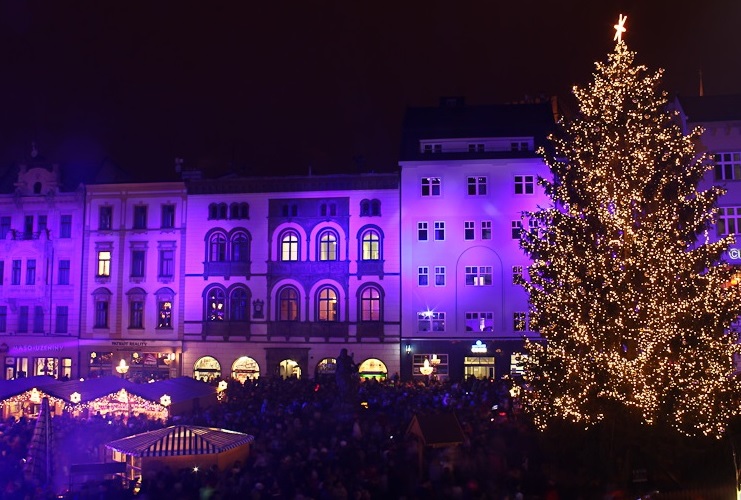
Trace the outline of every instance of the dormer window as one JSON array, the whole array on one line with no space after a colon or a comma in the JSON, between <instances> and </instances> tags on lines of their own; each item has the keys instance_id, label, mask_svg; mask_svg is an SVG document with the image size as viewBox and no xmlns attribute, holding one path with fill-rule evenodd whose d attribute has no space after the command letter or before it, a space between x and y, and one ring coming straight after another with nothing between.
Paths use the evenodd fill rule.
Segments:
<instances>
[{"instance_id":1,"label":"dormer window","mask_svg":"<svg viewBox=\"0 0 741 500\"><path fill-rule=\"evenodd\" d=\"M442 144L424 144L423 147L423 153L442 153Z\"/></svg>"},{"instance_id":2,"label":"dormer window","mask_svg":"<svg viewBox=\"0 0 741 500\"><path fill-rule=\"evenodd\" d=\"M484 144L480 143L477 143L473 144L469 144L468 147L469 152L484 152L485 148Z\"/></svg>"}]
</instances>

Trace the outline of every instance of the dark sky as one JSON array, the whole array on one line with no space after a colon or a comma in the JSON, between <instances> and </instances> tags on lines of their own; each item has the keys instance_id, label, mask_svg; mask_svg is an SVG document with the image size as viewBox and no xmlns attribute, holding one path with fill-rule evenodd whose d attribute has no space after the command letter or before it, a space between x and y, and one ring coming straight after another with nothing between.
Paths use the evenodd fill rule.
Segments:
<instances>
[{"instance_id":1,"label":"dark sky","mask_svg":"<svg viewBox=\"0 0 741 500\"><path fill-rule=\"evenodd\" d=\"M10 165L27 154L34 140L47 159L69 166L99 165L106 158L126 169L152 174L172 171L175 156L183 157L187 166L201 166L216 174L233 165L255 175L351 172L358 170L388 171L396 168L401 122L406 106L435 106L440 96L464 96L469 104L495 104L541 95L568 95L573 84L587 85L597 60L604 60L614 44L612 27L620 13L628 14L626 40L641 64L666 70L665 89L685 95L697 95L700 69L706 95L741 93L741 2L737 0L708 0L701 2L654 0L505 1L500 0L288 1L6 1L0 0L0 165Z\"/></svg>"}]
</instances>

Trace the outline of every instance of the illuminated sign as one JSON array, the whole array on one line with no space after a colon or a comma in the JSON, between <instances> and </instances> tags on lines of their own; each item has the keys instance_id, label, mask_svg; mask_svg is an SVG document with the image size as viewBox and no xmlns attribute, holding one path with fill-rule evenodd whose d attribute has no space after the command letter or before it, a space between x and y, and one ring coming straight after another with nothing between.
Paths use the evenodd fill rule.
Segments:
<instances>
[{"instance_id":1,"label":"illuminated sign","mask_svg":"<svg viewBox=\"0 0 741 500\"><path fill-rule=\"evenodd\" d=\"M730 248L728 251L729 258L735 260L741 259L741 249L735 248Z\"/></svg>"},{"instance_id":2,"label":"illuminated sign","mask_svg":"<svg viewBox=\"0 0 741 500\"><path fill-rule=\"evenodd\" d=\"M483 344L481 340L477 340L475 344L471 346L471 353L483 354L488 352L487 348L485 344Z\"/></svg>"}]
</instances>

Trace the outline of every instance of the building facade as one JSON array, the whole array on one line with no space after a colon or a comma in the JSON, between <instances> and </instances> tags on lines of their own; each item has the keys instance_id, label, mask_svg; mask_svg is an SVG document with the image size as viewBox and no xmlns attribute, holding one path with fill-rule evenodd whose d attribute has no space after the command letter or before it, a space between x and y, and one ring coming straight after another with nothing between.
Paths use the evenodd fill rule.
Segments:
<instances>
[{"instance_id":1,"label":"building facade","mask_svg":"<svg viewBox=\"0 0 741 500\"><path fill-rule=\"evenodd\" d=\"M14 181L0 197L0 243L2 250L0 261L0 355L4 368L3 379L9 379L39 375L46 375L61 379L72 377L79 369L78 340L80 320L80 294L83 241L81 237L85 203L83 189L63 185L59 167L43 160L34 149L29 160L18 165L13 174Z\"/></svg>"},{"instance_id":2,"label":"building facade","mask_svg":"<svg viewBox=\"0 0 741 500\"><path fill-rule=\"evenodd\" d=\"M405 119L400 166L401 170L402 286L402 376L407 379L428 376L458 379L469 376L497 378L517 369L516 359L523 353L523 338L538 336L528 329L528 303L526 293L518 283L529 264L519 245L519 232L530 229L522 213L549 203L536 179L550 175L548 169L536 152L555 123L553 103L492 106L467 106L459 99L444 99L437 108L409 109Z\"/></svg>"},{"instance_id":3,"label":"building facade","mask_svg":"<svg viewBox=\"0 0 741 500\"><path fill-rule=\"evenodd\" d=\"M242 178L192 181L188 183L187 252L185 275L184 374L207 380L217 377L231 377L241 380L263 376L290 376L316 378L334 375L335 359L343 348L353 355L362 377L386 377L399 371L400 308L399 205L397 174L362 174L313 177L265 178Z\"/></svg>"}]
</instances>

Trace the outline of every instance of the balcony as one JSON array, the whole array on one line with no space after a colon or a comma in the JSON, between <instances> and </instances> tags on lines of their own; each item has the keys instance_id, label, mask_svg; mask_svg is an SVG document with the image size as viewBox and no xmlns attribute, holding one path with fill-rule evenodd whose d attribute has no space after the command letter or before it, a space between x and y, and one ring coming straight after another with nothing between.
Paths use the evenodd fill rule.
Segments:
<instances>
[{"instance_id":1,"label":"balcony","mask_svg":"<svg viewBox=\"0 0 741 500\"><path fill-rule=\"evenodd\" d=\"M216 276L223 277L228 279L232 276L243 276L249 280L251 273L251 262L231 261L215 261L213 262L204 262L204 279L206 279L210 276Z\"/></svg>"},{"instance_id":2,"label":"balcony","mask_svg":"<svg viewBox=\"0 0 741 500\"><path fill-rule=\"evenodd\" d=\"M384 260L359 260L357 263L357 273L358 277L369 276L374 276L383 277L384 273Z\"/></svg>"},{"instance_id":3,"label":"balcony","mask_svg":"<svg viewBox=\"0 0 741 500\"><path fill-rule=\"evenodd\" d=\"M203 323L202 336L203 340L205 340L209 337L221 337L224 341L234 338L249 340L251 332L251 321L208 321Z\"/></svg>"},{"instance_id":4,"label":"balcony","mask_svg":"<svg viewBox=\"0 0 741 500\"><path fill-rule=\"evenodd\" d=\"M277 321L267 323L268 338L279 337L283 337L287 340L293 337L301 337L308 342L311 337L322 337L329 342L329 339L342 339L347 340L349 328L347 323L343 322L306 322L284 321Z\"/></svg>"},{"instance_id":5,"label":"balcony","mask_svg":"<svg viewBox=\"0 0 741 500\"><path fill-rule=\"evenodd\" d=\"M268 273L274 276L295 276L299 275L320 276L331 276L340 277L347 276L349 272L349 261L270 261L268 264Z\"/></svg>"},{"instance_id":6,"label":"balcony","mask_svg":"<svg viewBox=\"0 0 741 500\"><path fill-rule=\"evenodd\" d=\"M371 338L376 339L381 339L384 337L385 327L384 323L380 322L359 322L357 325L357 332L356 334L359 339L367 339Z\"/></svg>"}]
</instances>

